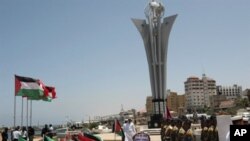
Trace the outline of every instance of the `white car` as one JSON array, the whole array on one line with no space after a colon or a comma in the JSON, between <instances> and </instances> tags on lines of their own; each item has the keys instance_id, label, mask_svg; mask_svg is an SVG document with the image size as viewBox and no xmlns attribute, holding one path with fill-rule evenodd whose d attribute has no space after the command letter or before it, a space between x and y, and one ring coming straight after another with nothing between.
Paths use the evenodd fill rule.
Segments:
<instances>
[{"instance_id":1,"label":"white car","mask_svg":"<svg viewBox=\"0 0 250 141\"><path fill-rule=\"evenodd\" d=\"M66 138L68 134L70 137L70 135L82 133L81 132L80 130L69 130L69 128L60 128L55 130L56 134L57 137L60 138Z\"/></svg>"}]
</instances>

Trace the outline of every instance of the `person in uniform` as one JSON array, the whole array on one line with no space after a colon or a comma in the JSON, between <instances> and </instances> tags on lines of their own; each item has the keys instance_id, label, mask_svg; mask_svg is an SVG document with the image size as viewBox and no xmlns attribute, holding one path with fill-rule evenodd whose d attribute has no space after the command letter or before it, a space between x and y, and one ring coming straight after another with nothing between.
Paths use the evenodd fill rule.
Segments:
<instances>
[{"instance_id":1,"label":"person in uniform","mask_svg":"<svg viewBox=\"0 0 250 141\"><path fill-rule=\"evenodd\" d=\"M242 116L235 116L231 118L233 125L243 125L244 123L243 124L243 120ZM228 131L226 135L226 141L230 141L230 131Z\"/></svg>"},{"instance_id":2,"label":"person in uniform","mask_svg":"<svg viewBox=\"0 0 250 141\"><path fill-rule=\"evenodd\" d=\"M184 139L185 131L182 125L183 123L180 119L177 124L178 129L177 140L178 141L183 141Z\"/></svg>"},{"instance_id":3,"label":"person in uniform","mask_svg":"<svg viewBox=\"0 0 250 141\"><path fill-rule=\"evenodd\" d=\"M201 121L201 129L202 127L201 136L201 141L208 141L208 131L207 122L205 119Z\"/></svg>"},{"instance_id":4,"label":"person in uniform","mask_svg":"<svg viewBox=\"0 0 250 141\"><path fill-rule=\"evenodd\" d=\"M172 127L171 123L172 125L172 120L169 120L168 126L166 127L164 137L165 135L165 140L168 141L170 141L173 127Z\"/></svg>"},{"instance_id":5,"label":"person in uniform","mask_svg":"<svg viewBox=\"0 0 250 141\"><path fill-rule=\"evenodd\" d=\"M211 119L211 124L213 128L213 132L211 134L211 140L215 141L219 141L219 138L217 125L217 121L215 116L212 116Z\"/></svg>"},{"instance_id":6,"label":"person in uniform","mask_svg":"<svg viewBox=\"0 0 250 141\"><path fill-rule=\"evenodd\" d=\"M164 139L165 130L167 125L165 124L167 124L166 120L163 119L161 123L161 130L160 134L161 136L161 140L163 141Z\"/></svg>"},{"instance_id":7,"label":"person in uniform","mask_svg":"<svg viewBox=\"0 0 250 141\"><path fill-rule=\"evenodd\" d=\"M183 125L183 129L185 130L184 141L194 141L195 139L193 135L193 132L191 128L191 121L187 120L186 120Z\"/></svg>"},{"instance_id":8,"label":"person in uniform","mask_svg":"<svg viewBox=\"0 0 250 141\"><path fill-rule=\"evenodd\" d=\"M171 136L171 141L177 141L178 129L177 124L177 120L173 120L172 128L173 126L173 128Z\"/></svg>"}]
</instances>

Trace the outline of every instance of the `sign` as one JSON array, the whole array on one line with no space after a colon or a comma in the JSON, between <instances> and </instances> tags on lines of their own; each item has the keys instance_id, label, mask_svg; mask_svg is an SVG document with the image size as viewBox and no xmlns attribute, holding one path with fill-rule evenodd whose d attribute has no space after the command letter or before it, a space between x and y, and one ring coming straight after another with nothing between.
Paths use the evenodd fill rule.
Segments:
<instances>
[{"instance_id":1,"label":"sign","mask_svg":"<svg viewBox=\"0 0 250 141\"><path fill-rule=\"evenodd\" d=\"M250 125L230 125L230 140L234 141L235 140L245 141L249 141L250 135Z\"/></svg>"},{"instance_id":2,"label":"sign","mask_svg":"<svg viewBox=\"0 0 250 141\"><path fill-rule=\"evenodd\" d=\"M141 132L137 133L136 133L133 138L133 141L150 141L150 137L147 133Z\"/></svg>"}]
</instances>

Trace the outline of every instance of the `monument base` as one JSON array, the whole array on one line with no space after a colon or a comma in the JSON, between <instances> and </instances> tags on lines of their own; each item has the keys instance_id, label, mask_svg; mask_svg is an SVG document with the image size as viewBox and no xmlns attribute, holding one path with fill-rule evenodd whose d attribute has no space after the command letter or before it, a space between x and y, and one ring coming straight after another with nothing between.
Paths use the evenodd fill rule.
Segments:
<instances>
[{"instance_id":1,"label":"monument base","mask_svg":"<svg viewBox=\"0 0 250 141\"><path fill-rule=\"evenodd\" d=\"M148 126L149 130L151 128L161 128L161 124L162 118L163 120L162 114L154 114L156 115L153 115L150 117L150 121L148 122Z\"/></svg>"}]
</instances>

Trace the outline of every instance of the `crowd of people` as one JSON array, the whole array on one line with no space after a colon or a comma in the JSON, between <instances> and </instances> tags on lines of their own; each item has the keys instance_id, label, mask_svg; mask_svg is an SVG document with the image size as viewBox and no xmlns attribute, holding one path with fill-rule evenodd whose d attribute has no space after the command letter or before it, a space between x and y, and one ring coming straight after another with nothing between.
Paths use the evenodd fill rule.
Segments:
<instances>
[{"instance_id":1,"label":"crowd of people","mask_svg":"<svg viewBox=\"0 0 250 141\"><path fill-rule=\"evenodd\" d=\"M161 137L162 141L194 141L198 140L203 141L219 141L219 136L216 116L211 116L210 118L202 117L197 121L197 119L190 120L186 118L167 119L162 122L161 133ZM231 117L232 125L249 125L249 119L238 115L236 116ZM226 141L230 141L230 133L229 130L226 136ZM200 129L194 129L196 128L195 124L196 124L200 125ZM195 134L195 130L196 131L200 130L199 131L201 132L196 132L200 134ZM193 125L193 129L192 127L191 125Z\"/></svg>"},{"instance_id":2,"label":"crowd of people","mask_svg":"<svg viewBox=\"0 0 250 141\"><path fill-rule=\"evenodd\" d=\"M192 121L186 118L182 119L179 118L175 119L167 119L162 122L161 133L161 137L162 141L196 141L197 137L196 139L195 133L194 133L196 129L191 128L191 126L194 120ZM200 122L201 133L200 138L201 141L218 141L219 139L217 125L216 118L213 116L207 120L206 117L202 117L199 122Z\"/></svg>"},{"instance_id":3,"label":"crowd of people","mask_svg":"<svg viewBox=\"0 0 250 141\"><path fill-rule=\"evenodd\" d=\"M10 131L10 135L8 134L9 130L7 127L3 129L3 132L2 130L1 135L2 141L19 141L21 137L24 141L25 140L33 141L35 133L35 131L33 127L29 126L28 128L24 127L17 126L12 130ZM48 127L47 123L44 128L42 130L41 135L42 137L46 135L47 136L51 138L53 138L54 132L54 130L52 125L51 123Z\"/></svg>"},{"instance_id":4,"label":"crowd of people","mask_svg":"<svg viewBox=\"0 0 250 141\"><path fill-rule=\"evenodd\" d=\"M53 138L53 137L55 133L54 134L54 129L51 123L49 126L46 124L45 125L41 132L41 137L47 136L51 138Z\"/></svg>"},{"instance_id":5,"label":"crowd of people","mask_svg":"<svg viewBox=\"0 0 250 141\"><path fill-rule=\"evenodd\" d=\"M4 128L3 132L1 133L2 137L2 141L6 141L10 140L13 141L17 141L20 139L18 138L23 138L25 140L33 141L33 138L35 134L35 132L33 128L29 126L28 129L25 127L20 128L20 126L18 126L13 129L15 130L11 130L10 133L10 138L8 132L9 131L8 128Z\"/></svg>"}]
</instances>

